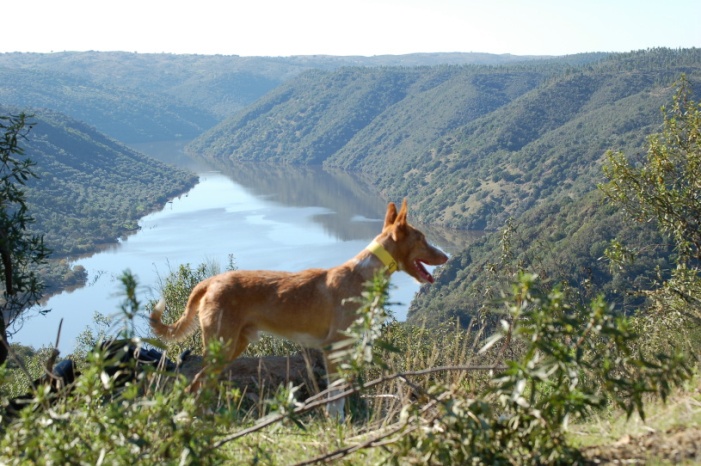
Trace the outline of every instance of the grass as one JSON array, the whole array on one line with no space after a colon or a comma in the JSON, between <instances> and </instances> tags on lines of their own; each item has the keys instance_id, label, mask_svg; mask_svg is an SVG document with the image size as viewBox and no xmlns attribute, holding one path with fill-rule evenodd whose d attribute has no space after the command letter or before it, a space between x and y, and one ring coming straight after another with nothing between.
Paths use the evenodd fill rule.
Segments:
<instances>
[{"instance_id":1,"label":"grass","mask_svg":"<svg viewBox=\"0 0 701 466\"><path fill-rule=\"evenodd\" d=\"M74 388L73 397L59 400L53 408L42 413L41 407L27 409L22 418L13 422L25 425L24 429L35 430L25 438L12 440L7 436L3 457L11 463L7 448L25 446L48 434L36 424L62 424L52 434L53 440L45 442L44 449L58 449L63 434L70 439L83 436L85 445L103 441L98 433L120 423L128 428L149 453L137 450L136 457L152 458L156 432L149 433L149 427L169 419L190 419L192 435L210 436L210 442L254 426L275 413L275 392L260 393L255 402L246 399L238 389L219 384L212 392L196 401L192 397L172 392L182 391L184 387L181 381L156 372L146 371L140 379L130 382L113 394L104 376L104 368L111 361L89 356L89 361L81 362L82 375ZM452 384L463 380L460 371L437 371L432 373L407 376L406 381L396 378L374 385L363 394L353 397L354 413L344 424L326 418L321 408L295 417L296 423L287 418L222 445L218 450L219 458L247 464L287 464L302 463L334 453L343 458L346 454L343 449L365 444L374 437L382 437L385 431L399 421L402 408L411 401L420 386L422 391L431 383ZM470 333L454 326L433 330L393 323L385 328L398 350L387 354L387 364L405 371L410 368L465 363L471 347ZM14 368L3 386L3 398L7 399L28 388L27 374ZM388 450L367 446L352 454L353 461L381 462L392 455ZM33 355L26 365L32 378L41 376L46 350ZM267 349L284 353L290 349L288 345L265 339L262 344L250 351L259 354ZM71 415L97 399L112 407L104 412L97 408L76 416ZM369 382L383 375L383 370L371 367L362 377ZM208 409L202 411L190 405L207 398ZM161 431L160 439L181 430L181 426ZM90 452L82 451L83 458L89 462ZM288 401L285 391L278 398ZM119 435L113 432L106 435L109 439ZM163 454L159 458L167 461L167 455ZM300 405L292 400L292 408Z\"/></svg>"},{"instance_id":2,"label":"grass","mask_svg":"<svg viewBox=\"0 0 701 466\"><path fill-rule=\"evenodd\" d=\"M573 425L570 430L570 437L575 445L582 447L612 444L627 436L635 437L645 435L651 432L666 432L683 427L694 427L701 426L701 377L697 372L694 377L680 388L676 389L670 398L665 402L658 399L648 399L645 420L635 413L629 418L620 409L612 409L599 412L585 423Z\"/></svg>"}]
</instances>

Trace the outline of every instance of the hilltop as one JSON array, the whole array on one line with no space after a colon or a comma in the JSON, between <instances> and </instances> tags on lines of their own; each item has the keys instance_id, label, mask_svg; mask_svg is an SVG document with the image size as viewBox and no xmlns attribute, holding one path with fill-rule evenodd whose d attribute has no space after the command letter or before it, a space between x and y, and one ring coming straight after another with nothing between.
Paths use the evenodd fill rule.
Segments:
<instances>
[{"instance_id":1,"label":"hilltop","mask_svg":"<svg viewBox=\"0 0 701 466\"><path fill-rule=\"evenodd\" d=\"M305 56L283 57L256 57L156 54L142 54L123 52L64 52L47 54L33 53L0 53L0 103L25 108L47 108L88 123L108 135L127 143L180 139L189 140L250 104L281 84L305 71L313 69L334 70L342 67L429 66L439 64L481 63L490 65L547 59L547 57L527 57L470 53L445 53L366 57ZM604 54L592 54L594 57L577 57L569 60L589 60Z\"/></svg>"}]
</instances>

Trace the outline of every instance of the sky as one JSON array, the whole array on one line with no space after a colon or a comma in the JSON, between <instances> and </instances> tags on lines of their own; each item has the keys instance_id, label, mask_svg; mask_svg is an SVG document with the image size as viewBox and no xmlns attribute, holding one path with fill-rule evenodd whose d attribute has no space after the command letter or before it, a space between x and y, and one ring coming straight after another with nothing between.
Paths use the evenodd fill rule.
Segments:
<instances>
[{"instance_id":1,"label":"sky","mask_svg":"<svg viewBox=\"0 0 701 466\"><path fill-rule=\"evenodd\" d=\"M0 52L122 51L145 53L212 54L251 56L330 55L374 55L437 52L474 52L522 55L563 55L587 52L623 52L658 47L682 48L701 47L701 0L338 0L32 0L3 2L0 32Z\"/></svg>"}]
</instances>

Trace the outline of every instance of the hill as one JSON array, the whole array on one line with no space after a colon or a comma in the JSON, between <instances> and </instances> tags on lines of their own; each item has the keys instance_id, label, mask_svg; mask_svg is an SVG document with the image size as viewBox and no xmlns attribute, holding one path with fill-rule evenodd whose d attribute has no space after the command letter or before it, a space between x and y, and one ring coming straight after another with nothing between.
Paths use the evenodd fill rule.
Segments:
<instances>
[{"instance_id":1,"label":"hill","mask_svg":"<svg viewBox=\"0 0 701 466\"><path fill-rule=\"evenodd\" d=\"M536 200L562 189L580 194L591 189L592 173L599 174L595 162L607 148L638 149L651 129L659 123L659 108L671 98L671 83L686 71L692 81L698 80L700 51L655 50L646 52L614 56L602 62L574 67L557 62L501 67L352 68L331 72L311 71L277 89L192 142L188 149L192 155L214 160L271 161L300 164L318 164L363 172L391 198L408 194L421 203L421 220L462 229L493 229L502 225L506 217L527 210ZM586 188L573 186L576 179Z\"/></svg>"},{"instance_id":2,"label":"hill","mask_svg":"<svg viewBox=\"0 0 701 466\"><path fill-rule=\"evenodd\" d=\"M48 111L36 111L30 121L35 125L26 140L21 143L27 157L36 163L34 171L40 178L28 180L26 191L29 209L36 222L32 227L35 233L44 235L45 244L53 250L50 267L43 272L49 277L47 288L49 292L61 288L68 283L86 278L66 275L66 258L93 252L103 246L116 243L119 238L137 230L139 219L150 212L162 208L168 200L189 190L197 181L197 176L145 156L100 133L90 126L59 113ZM18 113L16 109L0 106L0 114Z\"/></svg>"},{"instance_id":3,"label":"hill","mask_svg":"<svg viewBox=\"0 0 701 466\"><path fill-rule=\"evenodd\" d=\"M303 56L289 57L255 57L127 53L123 52L63 52L49 54L15 53L0 54L0 104L36 108L47 108L90 123L101 131L124 142L143 142L193 138L223 119L242 109L282 83L309 69L331 70L346 66L370 67L478 63L492 65L545 59L547 57L522 57L510 55L447 53L365 57ZM603 54L570 58L574 61L585 59L590 60Z\"/></svg>"},{"instance_id":4,"label":"hill","mask_svg":"<svg viewBox=\"0 0 701 466\"><path fill-rule=\"evenodd\" d=\"M150 55L119 53L11 54L0 55L0 70L13 85L0 85L0 93L52 108L65 108L106 128L126 141L184 138L196 135L217 121L225 119L187 146L190 152L224 168L245 160L312 165L355 171L390 199L411 197L413 220L457 229L500 230L509 218L516 218L523 250L517 253L533 262L535 244L547 244L551 255L536 259L550 278L565 277L575 287L586 282L598 286L611 298L631 307L637 301L615 293L637 277L612 277L598 258L613 235L650 235L620 231L615 213L597 210L596 184L602 180L600 162L605 149L621 149L629 153L641 152L646 136L661 124L659 108L670 100L674 81L683 73L698 87L700 50L655 49L624 54L592 54L551 58L447 54L377 57L229 57ZM428 318L435 321L474 315L486 289L484 267L499 262L499 241L488 236L477 245L459 255L445 269L437 285L417 298L410 313L411 319ZM97 244L82 239L61 245L63 251L81 252ZM665 262L651 257L640 262L644 267ZM99 234L113 234L104 224L94 223ZM125 225L112 218L108 225Z\"/></svg>"}]
</instances>

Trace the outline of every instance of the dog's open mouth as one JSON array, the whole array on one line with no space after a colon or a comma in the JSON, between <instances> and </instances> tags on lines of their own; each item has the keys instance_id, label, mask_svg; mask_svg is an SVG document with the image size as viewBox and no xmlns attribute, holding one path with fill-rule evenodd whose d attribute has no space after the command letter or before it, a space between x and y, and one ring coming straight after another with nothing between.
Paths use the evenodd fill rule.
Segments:
<instances>
[{"instance_id":1,"label":"dog's open mouth","mask_svg":"<svg viewBox=\"0 0 701 466\"><path fill-rule=\"evenodd\" d=\"M426 282L432 284L435 280L434 278L428 271L425 267L423 262L418 259L414 261L414 265L420 277L421 281Z\"/></svg>"}]
</instances>

